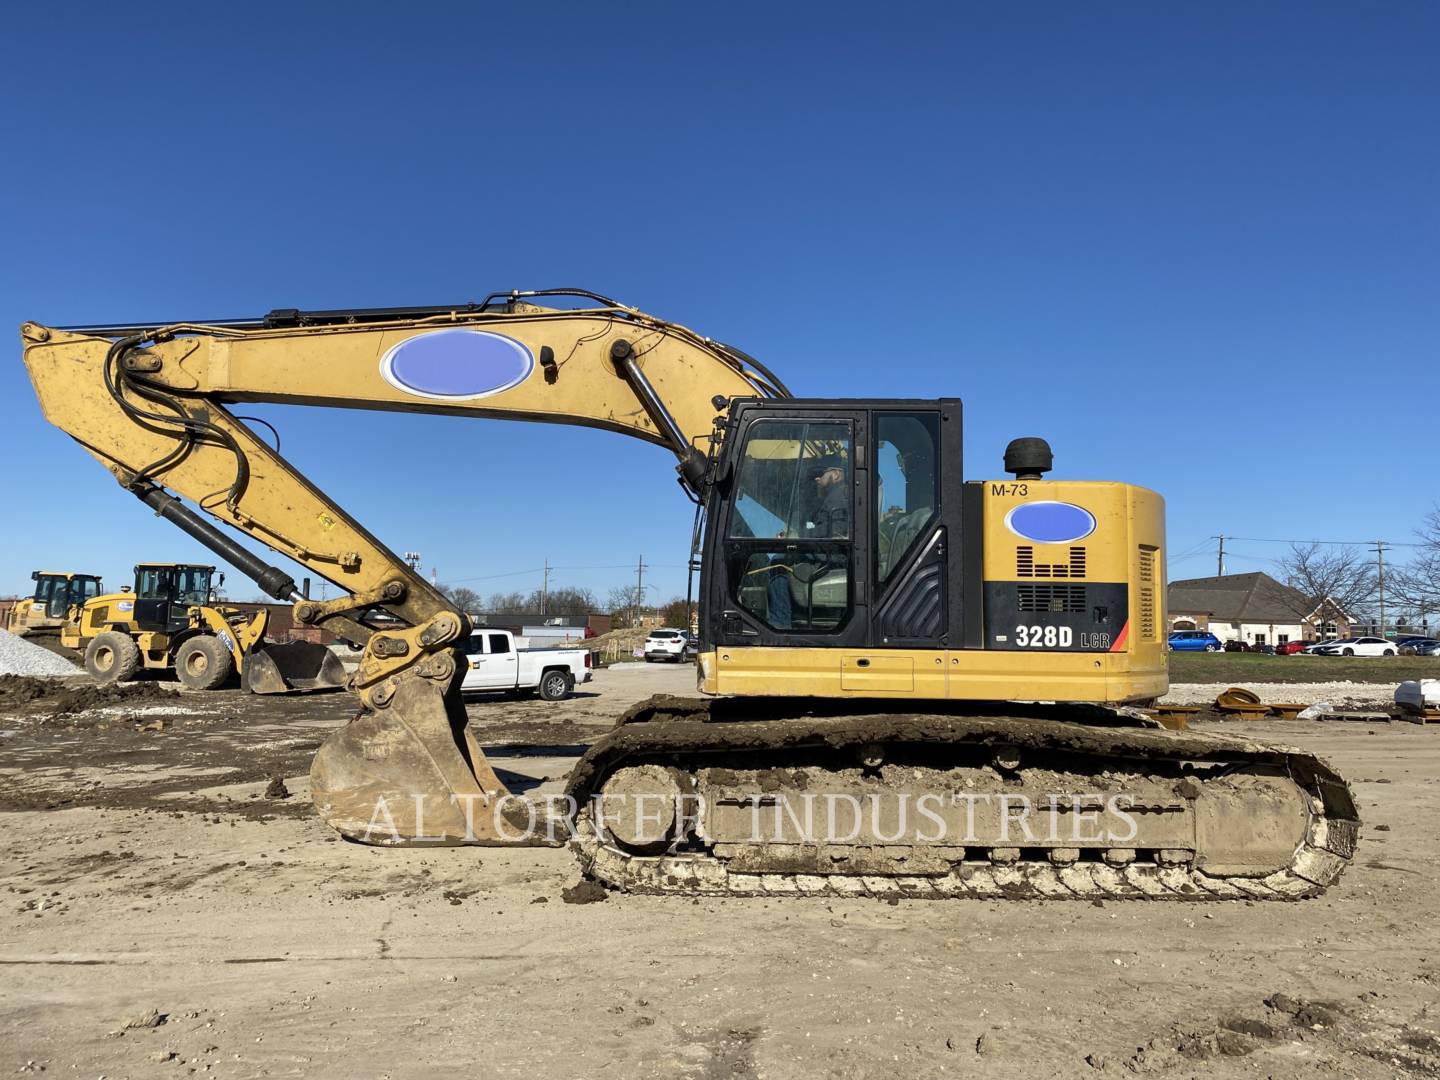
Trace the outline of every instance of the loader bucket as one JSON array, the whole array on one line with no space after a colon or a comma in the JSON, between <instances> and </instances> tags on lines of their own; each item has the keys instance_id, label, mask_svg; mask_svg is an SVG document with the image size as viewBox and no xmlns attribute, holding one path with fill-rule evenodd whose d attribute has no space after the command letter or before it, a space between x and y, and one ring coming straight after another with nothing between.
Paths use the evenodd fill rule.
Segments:
<instances>
[{"instance_id":1,"label":"loader bucket","mask_svg":"<svg viewBox=\"0 0 1440 1080\"><path fill-rule=\"evenodd\" d=\"M340 660L325 646L308 642L297 641L286 643L260 643L245 654L242 677L242 687L252 693L261 694L337 689L345 686L346 674Z\"/></svg>"}]
</instances>

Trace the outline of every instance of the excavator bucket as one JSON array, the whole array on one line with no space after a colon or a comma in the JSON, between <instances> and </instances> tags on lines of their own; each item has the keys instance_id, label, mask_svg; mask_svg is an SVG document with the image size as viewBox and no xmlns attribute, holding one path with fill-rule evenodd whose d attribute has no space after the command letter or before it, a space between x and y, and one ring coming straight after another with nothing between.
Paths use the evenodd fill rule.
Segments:
<instances>
[{"instance_id":1,"label":"excavator bucket","mask_svg":"<svg viewBox=\"0 0 1440 1080\"><path fill-rule=\"evenodd\" d=\"M457 844L557 846L564 838L537 818L536 808L507 790L468 731L465 711L457 696L432 680L408 673L399 677L397 691L378 708L361 713L327 739L313 759L310 772L311 797L324 820L349 840L378 845Z\"/></svg>"},{"instance_id":2,"label":"excavator bucket","mask_svg":"<svg viewBox=\"0 0 1440 1080\"><path fill-rule=\"evenodd\" d=\"M258 643L245 654L242 676L242 687L252 693L263 694L338 689L346 684L345 670L338 657L325 646L308 642L297 641L285 643Z\"/></svg>"}]
</instances>

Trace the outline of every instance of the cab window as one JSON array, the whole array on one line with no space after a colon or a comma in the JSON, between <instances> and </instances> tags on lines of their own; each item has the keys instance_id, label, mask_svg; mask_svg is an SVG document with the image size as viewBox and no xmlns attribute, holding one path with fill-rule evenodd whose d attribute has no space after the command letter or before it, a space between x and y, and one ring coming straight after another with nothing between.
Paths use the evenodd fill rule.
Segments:
<instances>
[{"instance_id":1,"label":"cab window","mask_svg":"<svg viewBox=\"0 0 1440 1080\"><path fill-rule=\"evenodd\" d=\"M39 580L35 595L36 606L42 607L47 616L55 618L64 617L67 609L67 582L62 578L46 577Z\"/></svg>"},{"instance_id":2,"label":"cab window","mask_svg":"<svg viewBox=\"0 0 1440 1080\"><path fill-rule=\"evenodd\" d=\"M850 537L851 486L849 482L852 448L850 425L845 422L757 421L751 425L738 472L735 507L730 524L730 537L821 539L844 539Z\"/></svg>"},{"instance_id":3,"label":"cab window","mask_svg":"<svg viewBox=\"0 0 1440 1080\"><path fill-rule=\"evenodd\" d=\"M183 568L177 572L177 588L176 601L189 605L202 605L208 603L209 597L211 574L208 568Z\"/></svg>"},{"instance_id":4,"label":"cab window","mask_svg":"<svg viewBox=\"0 0 1440 1080\"><path fill-rule=\"evenodd\" d=\"M136 594L138 599L168 599L173 585L173 572L167 568L146 568L137 573Z\"/></svg>"},{"instance_id":5,"label":"cab window","mask_svg":"<svg viewBox=\"0 0 1440 1080\"><path fill-rule=\"evenodd\" d=\"M846 622L854 603L851 594L854 438L849 421L757 420L749 426L737 471L726 545L727 576L733 602L776 632L822 633L836 630Z\"/></svg>"},{"instance_id":6,"label":"cab window","mask_svg":"<svg viewBox=\"0 0 1440 1080\"><path fill-rule=\"evenodd\" d=\"M503 634L498 634L492 633L488 635L488 652L491 654L507 654L511 651L508 637Z\"/></svg>"},{"instance_id":7,"label":"cab window","mask_svg":"<svg viewBox=\"0 0 1440 1080\"><path fill-rule=\"evenodd\" d=\"M938 503L938 416L930 414L881 414L875 420L875 496L873 500L875 523L876 580L881 586L918 542L936 516Z\"/></svg>"}]
</instances>

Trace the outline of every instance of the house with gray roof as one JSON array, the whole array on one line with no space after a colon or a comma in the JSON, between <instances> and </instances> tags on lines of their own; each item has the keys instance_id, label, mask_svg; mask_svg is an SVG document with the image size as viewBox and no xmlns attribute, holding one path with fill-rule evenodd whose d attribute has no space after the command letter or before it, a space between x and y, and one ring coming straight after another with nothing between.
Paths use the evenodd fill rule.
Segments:
<instances>
[{"instance_id":1,"label":"house with gray roof","mask_svg":"<svg viewBox=\"0 0 1440 1080\"><path fill-rule=\"evenodd\" d=\"M1172 581L1167 593L1170 630L1207 629L1223 641L1239 641L1249 644L1281 645L1293 640L1311 641L1348 634L1352 619L1329 598L1317 605L1300 592L1260 572Z\"/></svg>"}]
</instances>

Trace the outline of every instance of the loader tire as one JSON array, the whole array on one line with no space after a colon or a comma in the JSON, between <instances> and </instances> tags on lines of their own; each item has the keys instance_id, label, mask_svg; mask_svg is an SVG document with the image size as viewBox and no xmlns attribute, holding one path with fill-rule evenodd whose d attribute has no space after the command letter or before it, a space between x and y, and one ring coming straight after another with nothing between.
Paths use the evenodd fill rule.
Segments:
<instances>
[{"instance_id":1,"label":"loader tire","mask_svg":"<svg viewBox=\"0 0 1440 1080\"><path fill-rule=\"evenodd\" d=\"M106 685L131 680L141 666L141 656L137 645L128 635L117 631L105 631L93 638L85 650L84 667L97 684Z\"/></svg>"},{"instance_id":2,"label":"loader tire","mask_svg":"<svg viewBox=\"0 0 1440 1080\"><path fill-rule=\"evenodd\" d=\"M187 688L198 690L216 690L227 681L233 672L234 667L233 658L229 650L213 635L204 634L189 638L177 650L174 663L177 679Z\"/></svg>"},{"instance_id":3,"label":"loader tire","mask_svg":"<svg viewBox=\"0 0 1440 1080\"><path fill-rule=\"evenodd\" d=\"M538 686L538 693L543 700L550 701L562 700L568 696L571 691L573 683L570 676L565 672L558 670L551 670L543 673Z\"/></svg>"}]
</instances>

